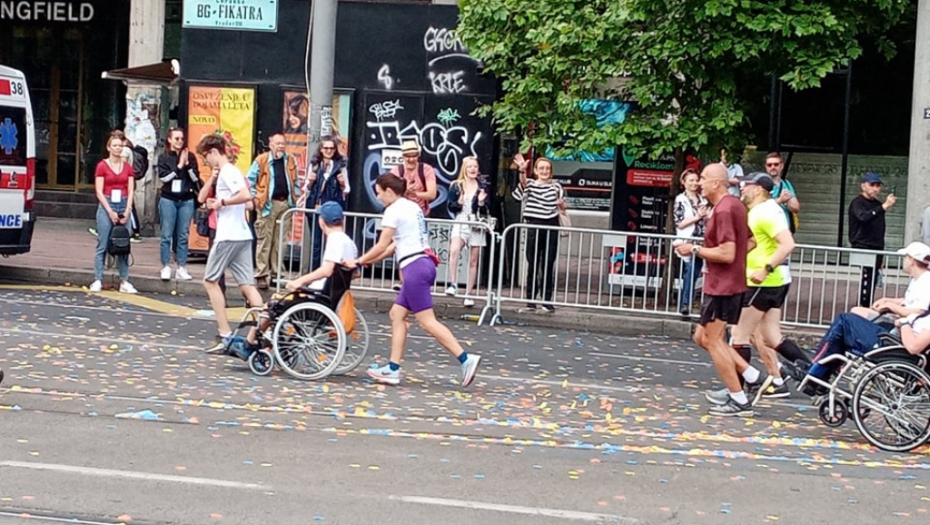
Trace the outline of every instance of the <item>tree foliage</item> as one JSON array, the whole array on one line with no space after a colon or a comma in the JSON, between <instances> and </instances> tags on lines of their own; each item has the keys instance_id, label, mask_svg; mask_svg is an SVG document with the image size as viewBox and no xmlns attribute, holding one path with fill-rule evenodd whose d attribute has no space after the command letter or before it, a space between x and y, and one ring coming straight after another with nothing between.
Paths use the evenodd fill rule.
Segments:
<instances>
[{"instance_id":1,"label":"tree foliage","mask_svg":"<svg viewBox=\"0 0 930 525\"><path fill-rule=\"evenodd\" d=\"M883 35L900 20L912 2L906 0L461 0L458 35L474 57L502 82L502 97L488 108L499 130L511 132L533 126L533 133L525 140L535 146L555 146L563 151L598 151L617 145L654 157L684 150L705 153L721 145L745 145L747 138L747 102L740 92L747 82L768 83L773 74L795 90L818 86L825 76L860 55L867 42L874 42L890 57L894 47ZM634 101L638 106L622 123L598 127L594 116L581 111L578 102L592 98Z\"/></svg>"}]
</instances>

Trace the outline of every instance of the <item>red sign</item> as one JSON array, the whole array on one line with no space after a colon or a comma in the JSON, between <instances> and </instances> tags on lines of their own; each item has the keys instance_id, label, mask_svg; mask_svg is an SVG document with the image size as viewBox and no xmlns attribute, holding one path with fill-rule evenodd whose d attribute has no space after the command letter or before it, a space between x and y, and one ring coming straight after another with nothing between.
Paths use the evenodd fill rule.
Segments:
<instances>
[{"instance_id":1,"label":"red sign","mask_svg":"<svg viewBox=\"0 0 930 525\"><path fill-rule=\"evenodd\" d=\"M10 81L6 79L0 79L0 95L12 96Z\"/></svg>"},{"instance_id":2,"label":"red sign","mask_svg":"<svg viewBox=\"0 0 930 525\"><path fill-rule=\"evenodd\" d=\"M632 168L627 171L627 184L631 186L654 187L670 187L673 174L669 171L651 170Z\"/></svg>"}]
</instances>

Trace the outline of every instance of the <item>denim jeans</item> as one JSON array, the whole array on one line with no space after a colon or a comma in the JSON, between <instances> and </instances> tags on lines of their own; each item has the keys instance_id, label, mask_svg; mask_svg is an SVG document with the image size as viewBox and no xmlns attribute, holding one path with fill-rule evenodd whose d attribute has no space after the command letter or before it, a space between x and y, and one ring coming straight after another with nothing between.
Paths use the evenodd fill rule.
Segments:
<instances>
[{"instance_id":1,"label":"denim jeans","mask_svg":"<svg viewBox=\"0 0 930 525\"><path fill-rule=\"evenodd\" d=\"M808 373L821 379L827 379L840 363L835 362L825 366L817 364L817 361L831 355L848 351L858 354L866 353L878 343L880 334L887 332L887 328L851 313L843 313L836 317L818 347L818 352L814 359L814 363L810 368Z\"/></svg>"},{"instance_id":2,"label":"denim jeans","mask_svg":"<svg viewBox=\"0 0 930 525\"><path fill-rule=\"evenodd\" d=\"M104 271L106 252L108 242L113 223L103 206L98 204L96 219L98 238L95 256L94 271L95 280L102 280ZM117 257L120 279L124 281L128 279L129 271L129 255ZM119 203L109 202L111 209L118 214L126 212L126 202L123 198Z\"/></svg>"},{"instance_id":3,"label":"denim jeans","mask_svg":"<svg viewBox=\"0 0 930 525\"><path fill-rule=\"evenodd\" d=\"M680 307L687 307L691 305L693 297L693 288L696 280L703 268L703 259L693 256L690 261L683 262L682 276L681 295L679 302Z\"/></svg>"},{"instance_id":4,"label":"denim jeans","mask_svg":"<svg viewBox=\"0 0 930 525\"><path fill-rule=\"evenodd\" d=\"M189 247L188 241L191 221L194 213L194 200L190 199L183 201L175 201L161 197L158 204L159 217L161 232L160 245L160 257L162 267L170 264L173 240L176 239L177 245L176 249L178 266L187 266Z\"/></svg>"}]
</instances>

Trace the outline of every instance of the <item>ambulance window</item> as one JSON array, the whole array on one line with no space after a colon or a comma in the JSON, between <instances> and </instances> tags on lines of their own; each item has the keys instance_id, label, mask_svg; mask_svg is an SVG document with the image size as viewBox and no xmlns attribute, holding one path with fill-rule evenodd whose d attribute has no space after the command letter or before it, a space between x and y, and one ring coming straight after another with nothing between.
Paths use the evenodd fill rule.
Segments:
<instances>
[{"instance_id":1,"label":"ambulance window","mask_svg":"<svg viewBox=\"0 0 930 525\"><path fill-rule=\"evenodd\" d=\"M27 139L26 126L26 113L24 108L0 106L0 165L15 166L26 166L26 143Z\"/></svg>"}]
</instances>

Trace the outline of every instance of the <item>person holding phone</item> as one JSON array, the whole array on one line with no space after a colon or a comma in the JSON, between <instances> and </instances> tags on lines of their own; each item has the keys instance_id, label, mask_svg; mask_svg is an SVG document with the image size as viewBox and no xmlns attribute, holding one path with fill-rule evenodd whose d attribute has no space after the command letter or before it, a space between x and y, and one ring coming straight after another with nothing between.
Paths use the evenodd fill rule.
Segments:
<instances>
[{"instance_id":1,"label":"person holding phone","mask_svg":"<svg viewBox=\"0 0 930 525\"><path fill-rule=\"evenodd\" d=\"M883 201L878 198L884 185L879 173L869 172L862 177L860 185L861 193L851 201L848 211L849 223L849 232L848 237L851 248L880 251L884 250L886 224L885 215L896 203L896 197L893 192L887 195ZM877 255L876 268L879 273L879 283L883 264L883 256Z\"/></svg>"}]
</instances>

